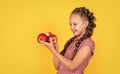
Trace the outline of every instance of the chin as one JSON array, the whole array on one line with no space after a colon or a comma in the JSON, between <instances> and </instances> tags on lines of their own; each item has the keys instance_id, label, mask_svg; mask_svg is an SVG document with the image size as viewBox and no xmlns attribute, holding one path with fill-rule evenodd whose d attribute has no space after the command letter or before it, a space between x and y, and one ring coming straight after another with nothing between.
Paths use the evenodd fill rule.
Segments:
<instances>
[{"instance_id":1,"label":"chin","mask_svg":"<svg viewBox=\"0 0 120 74\"><path fill-rule=\"evenodd\" d=\"M74 34L74 36L79 36L76 34Z\"/></svg>"},{"instance_id":2,"label":"chin","mask_svg":"<svg viewBox=\"0 0 120 74\"><path fill-rule=\"evenodd\" d=\"M78 36L81 35L76 32L72 34L75 36Z\"/></svg>"},{"instance_id":3,"label":"chin","mask_svg":"<svg viewBox=\"0 0 120 74\"><path fill-rule=\"evenodd\" d=\"M74 36L78 37L82 35L79 34L74 34Z\"/></svg>"}]
</instances>

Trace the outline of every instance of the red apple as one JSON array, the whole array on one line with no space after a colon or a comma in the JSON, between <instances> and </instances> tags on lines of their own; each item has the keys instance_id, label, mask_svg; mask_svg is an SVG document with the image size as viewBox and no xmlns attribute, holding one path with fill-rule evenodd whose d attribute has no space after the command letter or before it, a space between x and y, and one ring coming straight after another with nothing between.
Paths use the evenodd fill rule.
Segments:
<instances>
[{"instance_id":1,"label":"red apple","mask_svg":"<svg viewBox=\"0 0 120 74\"><path fill-rule=\"evenodd\" d=\"M50 43L50 37L52 39L53 43L56 43L58 39L57 39L56 35L53 34L48 37L48 41L46 42Z\"/></svg>"},{"instance_id":2,"label":"red apple","mask_svg":"<svg viewBox=\"0 0 120 74\"><path fill-rule=\"evenodd\" d=\"M53 34L51 37L54 44L55 43L56 43L58 39L57 40L57 36Z\"/></svg>"},{"instance_id":3,"label":"red apple","mask_svg":"<svg viewBox=\"0 0 120 74\"><path fill-rule=\"evenodd\" d=\"M40 41L38 40L41 40L47 42L47 38L46 34L42 33L38 35L37 40L39 43Z\"/></svg>"},{"instance_id":4,"label":"red apple","mask_svg":"<svg viewBox=\"0 0 120 74\"><path fill-rule=\"evenodd\" d=\"M51 36L53 34L51 32L47 32L46 34L45 32L46 36Z\"/></svg>"}]
</instances>

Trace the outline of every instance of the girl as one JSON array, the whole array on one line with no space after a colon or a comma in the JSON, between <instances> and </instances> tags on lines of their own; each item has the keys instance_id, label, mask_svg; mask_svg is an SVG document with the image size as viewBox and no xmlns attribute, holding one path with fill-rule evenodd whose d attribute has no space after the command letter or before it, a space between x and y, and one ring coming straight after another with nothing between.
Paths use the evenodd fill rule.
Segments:
<instances>
[{"instance_id":1,"label":"girl","mask_svg":"<svg viewBox=\"0 0 120 74\"><path fill-rule=\"evenodd\" d=\"M54 57L54 65L57 70L58 70L57 74L84 74L84 70L86 67L94 52L95 45L93 39L92 41L91 37L93 33L93 31L96 26L95 22L94 24L95 18L96 17L94 17L92 12L88 11L90 10L84 7L78 7L80 8L75 8L72 12L70 16L70 28L73 33L74 36L66 42L66 43L63 50L59 53L58 43L56 43L54 44L50 38L50 43L45 42L40 40L40 45L45 46L50 50Z\"/></svg>"}]
</instances>

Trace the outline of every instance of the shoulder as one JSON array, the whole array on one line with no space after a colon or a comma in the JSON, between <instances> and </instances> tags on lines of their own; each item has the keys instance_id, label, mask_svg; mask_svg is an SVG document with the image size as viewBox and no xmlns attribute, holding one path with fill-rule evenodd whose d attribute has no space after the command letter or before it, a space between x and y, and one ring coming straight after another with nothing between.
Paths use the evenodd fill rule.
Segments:
<instances>
[{"instance_id":1,"label":"shoulder","mask_svg":"<svg viewBox=\"0 0 120 74\"><path fill-rule=\"evenodd\" d=\"M85 43L94 43L94 40L90 38L88 38L82 41Z\"/></svg>"},{"instance_id":2,"label":"shoulder","mask_svg":"<svg viewBox=\"0 0 120 74\"><path fill-rule=\"evenodd\" d=\"M94 40L90 39L92 38L86 38L88 39L84 39L80 46L81 47L82 47L86 46L90 48L92 52L94 52L95 44Z\"/></svg>"}]
</instances>

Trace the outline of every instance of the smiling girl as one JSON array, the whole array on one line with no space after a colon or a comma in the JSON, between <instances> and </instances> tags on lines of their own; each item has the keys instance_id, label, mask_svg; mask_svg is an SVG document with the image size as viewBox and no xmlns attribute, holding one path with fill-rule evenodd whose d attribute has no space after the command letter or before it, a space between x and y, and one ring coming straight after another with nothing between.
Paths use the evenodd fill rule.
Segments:
<instances>
[{"instance_id":1,"label":"smiling girl","mask_svg":"<svg viewBox=\"0 0 120 74\"><path fill-rule=\"evenodd\" d=\"M45 42L40 40L40 45L45 46L50 50L54 57L54 60L53 60L55 68L56 68L57 72L57 74L84 74L84 69L88 66L86 65L90 62L89 61L93 55L94 53L95 44L93 40L91 38L92 34L93 36L93 31L96 26L95 22L94 24L95 18L92 12L88 11L90 10L84 7L78 7L80 8L75 8L70 15L70 28L73 33L73 37L68 40L65 45L63 50L59 53L58 43L53 44L52 39L50 39L50 43Z\"/></svg>"}]
</instances>

